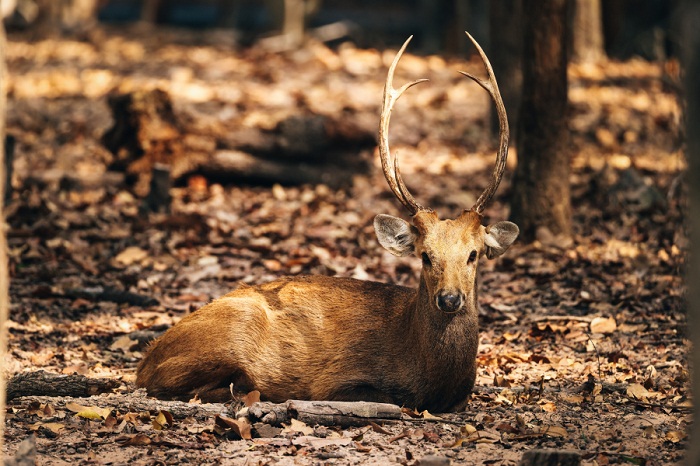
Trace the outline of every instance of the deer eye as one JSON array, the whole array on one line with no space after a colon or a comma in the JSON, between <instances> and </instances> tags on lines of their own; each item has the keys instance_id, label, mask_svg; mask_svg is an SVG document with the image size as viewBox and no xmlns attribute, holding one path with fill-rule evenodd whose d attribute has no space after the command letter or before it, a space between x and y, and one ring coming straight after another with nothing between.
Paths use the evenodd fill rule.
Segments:
<instances>
[{"instance_id":1,"label":"deer eye","mask_svg":"<svg viewBox=\"0 0 700 466\"><path fill-rule=\"evenodd\" d=\"M427 253L423 252L421 255L423 265L426 267L428 267L432 266L432 262L431 262L430 258Z\"/></svg>"},{"instance_id":2,"label":"deer eye","mask_svg":"<svg viewBox=\"0 0 700 466\"><path fill-rule=\"evenodd\" d=\"M477 253L474 249L470 254L468 259L468 263L472 263L476 260L477 256Z\"/></svg>"}]
</instances>

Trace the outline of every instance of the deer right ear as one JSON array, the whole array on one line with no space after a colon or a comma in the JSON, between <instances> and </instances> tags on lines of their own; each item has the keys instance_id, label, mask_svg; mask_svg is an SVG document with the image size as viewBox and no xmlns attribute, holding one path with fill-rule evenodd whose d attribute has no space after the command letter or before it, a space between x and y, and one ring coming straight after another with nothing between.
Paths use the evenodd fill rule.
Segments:
<instances>
[{"instance_id":1,"label":"deer right ear","mask_svg":"<svg viewBox=\"0 0 700 466\"><path fill-rule=\"evenodd\" d=\"M414 243L418 236L417 230L406 221L396 217L384 214L378 214L374 220L374 226L377 237L380 244L391 253L396 256L407 256L412 254L415 248Z\"/></svg>"}]
</instances>

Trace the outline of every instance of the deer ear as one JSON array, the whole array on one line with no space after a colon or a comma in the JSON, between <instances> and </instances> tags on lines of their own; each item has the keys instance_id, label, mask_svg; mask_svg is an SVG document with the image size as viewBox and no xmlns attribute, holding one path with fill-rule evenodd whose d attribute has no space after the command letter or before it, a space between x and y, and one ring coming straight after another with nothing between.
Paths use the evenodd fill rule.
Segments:
<instances>
[{"instance_id":1,"label":"deer ear","mask_svg":"<svg viewBox=\"0 0 700 466\"><path fill-rule=\"evenodd\" d=\"M503 254L515 240L519 233L519 229L517 225L511 222L506 221L502 221L486 227L485 230L484 242L486 247L486 255L488 259L492 259Z\"/></svg>"},{"instance_id":2,"label":"deer ear","mask_svg":"<svg viewBox=\"0 0 700 466\"><path fill-rule=\"evenodd\" d=\"M414 252L414 243L418 236L417 231L405 220L392 216L384 214L378 214L374 220L374 227L379 243L392 254L398 256L408 256Z\"/></svg>"}]
</instances>

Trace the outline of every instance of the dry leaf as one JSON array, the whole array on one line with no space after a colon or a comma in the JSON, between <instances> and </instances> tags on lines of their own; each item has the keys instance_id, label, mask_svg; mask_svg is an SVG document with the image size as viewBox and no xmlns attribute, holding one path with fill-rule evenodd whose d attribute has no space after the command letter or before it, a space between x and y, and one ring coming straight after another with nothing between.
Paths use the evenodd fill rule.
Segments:
<instances>
[{"instance_id":1,"label":"dry leaf","mask_svg":"<svg viewBox=\"0 0 700 466\"><path fill-rule=\"evenodd\" d=\"M114 257L114 262L118 265L124 266L128 266L133 264L139 262L148 257L148 252L136 246L132 246L127 248L120 253Z\"/></svg>"},{"instance_id":2,"label":"dry leaf","mask_svg":"<svg viewBox=\"0 0 700 466\"><path fill-rule=\"evenodd\" d=\"M517 340L521 335L520 331L513 332L507 331L502 334L502 338L507 341L509 342Z\"/></svg>"},{"instance_id":3,"label":"dry leaf","mask_svg":"<svg viewBox=\"0 0 700 466\"><path fill-rule=\"evenodd\" d=\"M495 375L494 378L494 386L499 387L511 387L511 385L508 379L501 375Z\"/></svg>"},{"instance_id":4,"label":"dry leaf","mask_svg":"<svg viewBox=\"0 0 700 466\"><path fill-rule=\"evenodd\" d=\"M283 433L296 432L300 433L304 435L311 435L314 433L314 429L308 426L303 422L296 419L291 419L291 423L283 429Z\"/></svg>"},{"instance_id":5,"label":"dry leaf","mask_svg":"<svg viewBox=\"0 0 700 466\"><path fill-rule=\"evenodd\" d=\"M26 410L26 414L35 415L40 418L53 418L56 414L56 410L52 405L48 404L39 404L41 405L36 405Z\"/></svg>"},{"instance_id":6,"label":"dry leaf","mask_svg":"<svg viewBox=\"0 0 700 466\"><path fill-rule=\"evenodd\" d=\"M560 437L567 438L569 434L567 430L563 427L559 426L544 426L540 428L540 433L546 435L553 437Z\"/></svg>"},{"instance_id":7,"label":"dry leaf","mask_svg":"<svg viewBox=\"0 0 700 466\"><path fill-rule=\"evenodd\" d=\"M640 400L642 401L646 399L650 396L650 392L642 385L637 383L634 383L627 386L626 395L634 399Z\"/></svg>"},{"instance_id":8,"label":"dry leaf","mask_svg":"<svg viewBox=\"0 0 700 466\"><path fill-rule=\"evenodd\" d=\"M106 417L104 422L104 426L109 429L113 429L118 423L117 418L112 415L111 414Z\"/></svg>"},{"instance_id":9,"label":"dry leaf","mask_svg":"<svg viewBox=\"0 0 700 466\"><path fill-rule=\"evenodd\" d=\"M116 339L110 346L110 350L114 351L121 350L126 353L139 342L133 340L127 335L123 335Z\"/></svg>"},{"instance_id":10,"label":"dry leaf","mask_svg":"<svg viewBox=\"0 0 700 466\"><path fill-rule=\"evenodd\" d=\"M123 422L128 422L134 424L139 420L139 414L137 413L130 412L125 414L122 417Z\"/></svg>"},{"instance_id":11,"label":"dry leaf","mask_svg":"<svg viewBox=\"0 0 700 466\"><path fill-rule=\"evenodd\" d=\"M647 425L643 430L642 436L645 438L655 438L657 437L656 432L653 426L651 425Z\"/></svg>"},{"instance_id":12,"label":"dry leaf","mask_svg":"<svg viewBox=\"0 0 700 466\"><path fill-rule=\"evenodd\" d=\"M495 401L501 403L508 405L513 405L516 401L516 396L514 392L508 389L503 389L497 396Z\"/></svg>"},{"instance_id":13,"label":"dry leaf","mask_svg":"<svg viewBox=\"0 0 700 466\"><path fill-rule=\"evenodd\" d=\"M430 419L435 420L442 419L441 417L433 415L426 410L425 410L421 412L420 415L423 419Z\"/></svg>"},{"instance_id":14,"label":"dry leaf","mask_svg":"<svg viewBox=\"0 0 700 466\"><path fill-rule=\"evenodd\" d=\"M557 409L555 403L550 401L544 400L541 401L537 403L542 407L543 411L551 413L556 412Z\"/></svg>"},{"instance_id":15,"label":"dry leaf","mask_svg":"<svg viewBox=\"0 0 700 466\"><path fill-rule=\"evenodd\" d=\"M246 395L242 397L242 401L244 402L245 406L249 407L253 405L254 403L259 402L260 402L260 392L257 390L255 390L250 392Z\"/></svg>"},{"instance_id":16,"label":"dry leaf","mask_svg":"<svg viewBox=\"0 0 700 466\"><path fill-rule=\"evenodd\" d=\"M354 445L356 451L362 453L368 453L372 451L372 447L368 446L365 446L358 442L355 442Z\"/></svg>"},{"instance_id":17,"label":"dry leaf","mask_svg":"<svg viewBox=\"0 0 700 466\"><path fill-rule=\"evenodd\" d=\"M584 397L582 395L574 394L565 394L561 395L562 402L563 401L570 403L577 404L583 403L582 402L584 401Z\"/></svg>"},{"instance_id":18,"label":"dry leaf","mask_svg":"<svg viewBox=\"0 0 700 466\"><path fill-rule=\"evenodd\" d=\"M371 421L369 423L371 427L374 432L379 433L386 435L391 435L391 433L376 423Z\"/></svg>"},{"instance_id":19,"label":"dry leaf","mask_svg":"<svg viewBox=\"0 0 700 466\"><path fill-rule=\"evenodd\" d=\"M94 406L83 406L76 403L71 402L66 404L65 408L75 413L75 416L88 419L95 419L93 420L105 419L111 414L112 410L111 408L102 408Z\"/></svg>"},{"instance_id":20,"label":"dry leaf","mask_svg":"<svg viewBox=\"0 0 700 466\"><path fill-rule=\"evenodd\" d=\"M683 432L679 431L668 431L665 436L665 439L673 443L677 443L681 441L687 437L687 434Z\"/></svg>"},{"instance_id":21,"label":"dry leaf","mask_svg":"<svg viewBox=\"0 0 700 466\"><path fill-rule=\"evenodd\" d=\"M500 432L504 432L512 434L516 434L520 432L520 430L513 426L509 423L508 422L504 422L499 424L495 427L496 430Z\"/></svg>"},{"instance_id":22,"label":"dry leaf","mask_svg":"<svg viewBox=\"0 0 700 466\"><path fill-rule=\"evenodd\" d=\"M590 325L590 329L591 333L602 333L604 334L609 333L613 333L617 328L616 320L612 317L597 317L592 320Z\"/></svg>"},{"instance_id":23,"label":"dry leaf","mask_svg":"<svg viewBox=\"0 0 700 466\"><path fill-rule=\"evenodd\" d=\"M61 423L51 422L43 423L45 422L37 422L30 426L30 430L35 431L40 428L44 428L48 429L55 434L59 434L64 428L65 430L65 425Z\"/></svg>"},{"instance_id":24,"label":"dry leaf","mask_svg":"<svg viewBox=\"0 0 700 466\"><path fill-rule=\"evenodd\" d=\"M465 424L464 426L460 427L460 434L465 437L467 437L477 432L476 428L470 424Z\"/></svg>"},{"instance_id":25,"label":"dry leaf","mask_svg":"<svg viewBox=\"0 0 700 466\"><path fill-rule=\"evenodd\" d=\"M227 428L236 435L240 439L248 440L252 439L251 426L246 418L232 419L225 416L217 415L215 418L215 422L217 426Z\"/></svg>"},{"instance_id":26,"label":"dry leaf","mask_svg":"<svg viewBox=\"0 0 700 466\"><path fill-rule=\"evenodd\" d=\"M173 418L172 414L166 411L161 410L156 417L152 421L152 425L155 430L162 430L169 427L172 427L173 423Z\"/></svg>"},{"instance_id":27,"label":"dry leaf","mask_svg":"<svg viewBox=\"0 0 700 466\"><path fill-rule=\"evenodd\" d=\"M151 444L151 440L146 434L140 433L130 437L123 439L115 439L116 442L123 446L143 446Z\"/></svg>"}]
</instances>

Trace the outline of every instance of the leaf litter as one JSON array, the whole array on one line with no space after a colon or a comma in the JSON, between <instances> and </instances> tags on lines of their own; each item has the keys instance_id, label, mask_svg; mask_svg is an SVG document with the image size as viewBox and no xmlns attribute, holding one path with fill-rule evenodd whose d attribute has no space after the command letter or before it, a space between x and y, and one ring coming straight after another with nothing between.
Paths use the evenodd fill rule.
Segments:
<instances>
[{"instance_id":1,"label":"leaf litter","mask_svg":"<svg viewBox=\"0 0 700 466\"><path fill-rule=\"evenodd\" d=\"M372 172L354 176L349 188L335 190L323 185L263 186L219 182L194 173L173 188L171 214L142 214L139 194L122 183L107 182L113 157L99 141L111 124L107 94L156 87L169 91L177 110L193 129L213 128L224 133L241 126L274 125L289 115L308 110L336 119L346 114L368 131L375 132L384 73L394 51L359 50L347 44L335 50L313 43L303 52L275 55L260 49L203 44L195 33L164 30L155 35L128 28L105 28L78 41L70 37L45 39L12 33L8 44L9 90L8 132L17 138L12 198L7 210L11 281L10 353L2 368L8 375L37 369L120 379L119 402L69 404L18 398L8 406L5 454L12 455L29 435L34 435L40 464L86 461L120 464L243 462L313 464L324 459L339 464L396 462L409 465L429 454L480 464L516 464L522 452L536 447L580 450L584 464L680 464L691 419L683 274L688 246L683 219L686 211L681 108L661 66L636 60L596 67L571 67L572 195L575 231L572 246L565 248L544 241L513 246L501 260L481 263L480 304L481 333L476 390L463 413L429 413L405 406L403 421L341 430L294 424L285 429L253 427L227 413L196 418L161 410L132 412L134 372L148 342L201 305L243 283L259 283L284 275L313 273L348 276L415 286L420 262L383 253L373 235L372 218L377 213L403 214L388 191L371 149L357 153L373 162ZM487 181L495 146L488 133L488 109L481 90L460 80L454 69L480 69L473 59L405 56L401 74L431 77L432 84L406 95L392 129L410 190L445 216L456 216ZM507 218L508 176L486 214L489 220ZM71 184L69 175L106 181L99 186Z\"/></svg>"}]
</instances>

